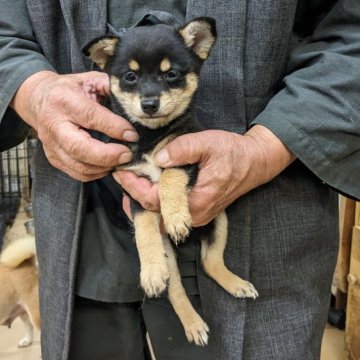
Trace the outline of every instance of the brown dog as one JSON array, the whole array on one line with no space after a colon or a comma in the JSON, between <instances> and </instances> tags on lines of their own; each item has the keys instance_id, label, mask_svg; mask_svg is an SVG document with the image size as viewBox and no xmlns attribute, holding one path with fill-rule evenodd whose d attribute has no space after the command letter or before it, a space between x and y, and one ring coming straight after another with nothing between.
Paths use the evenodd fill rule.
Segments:
<instances>
[{"instance_id":1,"label":"brown dog","mask_svg":"<svg viewBox=\"0 0 360 360\"><path fill-rule=\"evenodd\" d=\"M26 330L25 336L18 342L18 347L26 347L32 344L33 338L33 328L35 327L40 330L40 318L38 288L38 273L36 264L35 245L35 239L31 235L22 239L11 242L3 251L0 256L0 324L10 327L15 318L19 317L23 320Z\"/></svg>"}]
</instances>

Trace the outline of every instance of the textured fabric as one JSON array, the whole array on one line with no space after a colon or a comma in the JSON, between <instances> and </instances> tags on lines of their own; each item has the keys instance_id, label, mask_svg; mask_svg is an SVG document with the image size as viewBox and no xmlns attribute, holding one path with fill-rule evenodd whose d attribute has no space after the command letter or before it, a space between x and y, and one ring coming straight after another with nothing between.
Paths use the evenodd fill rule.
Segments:
<instances>
[{"instance_id":1,"label":"textured fabric","mask_svg":"<svg viewBox=\"0 0 360 360\"><path fill-rule=\"evenodd\" d=\"M130 0L108 0L108 22L116 29L129 27L133 25L146 14L150 12L159 11L171 13L174 16L181 21L185 18L186 10L187 0L136 0L138 1Z\"/></svg>"},{"instance_id":2,"label":"textured fabric","mask_svg":"<svg viewBox=\"0 0 360 360\"><path fill-rule=\"evenodd\" d=\"M8 106L16 91L23 81L31 75L41 70L53 70L53 68L43 55L34 35L26 6L26 0L18 0L17 7L5 0L0 0L0 7L2 10L0 13L0 82L1 86L0 91L0 151L3 151L19 144L28 134L28 127Z\"/></svg>"},{"instance_id":3,"label":"textured fabric","mask_svg":"<svg viewBox=\"0 0 360 360\"><path fill-rule=\"evenodd\" d=\"M147 299L144 303L142 309L145 324L148 331L154 353L157 360L215 360L212 338L207 347L201 347L187 342L183 327L173 308L167 299L162 298L158 299ZM198 295L194 296L190 295L189 298L192 304L197 311L202 315L201 304L201 300Z\"/></svg>"},{"instance_id":4,"label":"textured fabric","mask_svg":"<svg viewBox=\"0 0 360 360\"><path fill-rule=\"evenodd\" d=\"M74 304L74 314L72 337L70 356L70 360L98 360L102 359L107 360L151 360L151 356L146 346L146 340L145 336L146 332L144 322L142 316L140 303L108 303L76 297Z\"/></svg>"},{"instance_id":5,"label":"textured fabric","mask_svg":"<svg viewBox=\"0 0 360 360\"><path fill-rule=\"evenodd\" d=\"M259 298L255 301L251 300L241 301L233 298L200 272L199 282L200 292L204 310L212 330L211 334L216 340L216 359L234 360L239 359L294 360L319 358L323 327L326 320L332 272L336 260L337 240L336 196L317 180L309 178L306 168L302 171L289 168L282 176L243 197L228 209L229 221L231 225L225 260L231 270L248 278L253 282L259 293ZM241 240L233 240L240 236Z\"/></svg>"},{"instance_id":6,"label":"textured fabric","mask_svg":"<svg viewBox=\"0 0 360 360\"><path fill-rule=\"evenodd\" d=\"M213 351L211 342L207 347L200 347L187 342L182 325L179 320L168 300L164 298L160 299L149 299L142 303L108 303L75 297L73 327L70 360L140 360L151 359L146 347L145 331L149 334L153 351L157 360L213 360ZM200 303L199 296L190 296L191 301L196 309L200 311Z\"/></svg>"},{"instance_id":7,"label":"textured fabric","mask_svg":"<svg viewBox=\"0 0 360 360\"><path fill-rule=\"evenodd\" d=\"M0 125L0 152L10 149L14 147L23 142L25 138L29 135L30 131L30 127L20 118L14 110L8 107L4 115L4 119Z\"/></svg>"},{"instance_id":8,"label":"textured fabric","mask_svg":"<svg viewBox=\"0 0 360 360\"><path fill-rule=\"evenodd\" d=\"M216 359L227 360L301 360L318 359L322 333L328 308L332 272L336 261L337 237L337 200L335 194L306 168L296 162L274 180L244 196L228 208L229 224L229 237L225 260L231 269L241 276L252 281L259 291L260 297L256 301L233 299L199 271L199 283L205 316L211 327L211 338L214 344ZM297 0L231 0L224 2L209 0L189 0L187 10L187 18L207 15L217 18L218 39L210 58L203 68L202 83L198 96L198 115L207 127L223 129L243 133L262 111L266 110L269 99L283 101L283 106L270 104L268 128L275 130L275 119L280 119L285 128L286 114L297 107L302 129L307 129L314 120L301 115L307 108L297 106L295 96L273 97L282 89L287 96L287 84L283 78L304 69L308 86L306 92L295 80L288 89L291 93L301 92L303 103L311 102L318 120L315 133L299 132L296 140L284 130L283 140L307 166L312 167L319 160L309 159L306 148L302 137L308 136L319 142L319 148L335 148L346 155L358 128L359 102L354 102L354 94L359 93L358 68L355 69L358 53L356 49L359 19L360 3L356 0L340 0L324 23L336 18L338 23L353 23L339 34L330 33L331 28L325 26L319 42L309 40L309 46L314 52L305 62L301 61L288 68L288 59L301 58L300 53L310 48L294 43L293 25L298 21L314 23L308 17L296 18ZM44 360L67 360L68 356L79 236L84 208L84 196L82 185L50 166L40 148L35 158L34 211L40 268L41 311L43 320L42 351ZM35 37L48 62L61 73L80 71L90 67L78 50L93 37L103 35L106 29L105 0L90 1L68 0L54 1L26 0ZM342 125L348 114L344 105L337 108L329 118L327 108L335 106L333 96L318 98L327 103L316 103L312 101L321 82L321 91L330 95L338 69L344 66L351 76L346 76L344 86L336 86L341 99L347 98L354 113L353 121L348 121L345 131ZM339 169L356 177L348 176L347 183L340 188L357 195L359 175L349 163L342 169L344 158L332 158L335 152L327 151L328 165L321 176L322 180L333 185ZM346 56L337 56L336 66L328 66L328 76L318 77L322 54L322 46L327 46L340 36L342 45L347 48ZM304 5L317 3L325 6L328 1L305 1L298 1ZM1 9L5 11L14 4L3 1ZM340 51L336 45L329 53L336 54ZM344 10L348 5L353 10L350 15ZM292 139L291 144L285 140L288 135ZM334 143L333 133L339 134ZM8 104L1 103L2 110Z\"/></svg>"},{"instance_id":9,"label":"textured fabric","mask_svg":"<svg viewBox=\"0 0 360 360\"><path fill-rule=\"evenodd\" d=\"M354 186L360 179L360 117L359 90L351 91L356 84L359 89L360 76L360 2L356 0L338 1L327 18L321 22L309 40L300 45L291 55L287 67L288 76L283 79L284 89L271 99L265 110L256 118L253 124L262 124L270 129L321 179L333 187L360 199L360 186ZM337 124L330 125L328 130L324 131L323 124ZM343 134L348 134L346 141L342 138Z\"/></svg>"}]
</instances>

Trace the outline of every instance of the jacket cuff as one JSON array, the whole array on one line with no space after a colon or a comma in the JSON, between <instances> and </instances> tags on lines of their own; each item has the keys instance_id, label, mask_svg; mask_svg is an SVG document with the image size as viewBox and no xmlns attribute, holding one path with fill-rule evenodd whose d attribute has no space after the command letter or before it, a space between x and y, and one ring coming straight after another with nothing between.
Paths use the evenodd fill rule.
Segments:
<instances>
[{"instance_id":1,"label":"jacket cuff","mask_svg":"<svg viewBox=\"0 0 360 360\"><path fill-rule=\"evenodd\" d=\"M357 160L354 154L347 154L341 159L329 157L329 155L325 153L320 145L302 129L296 126L296 121L291 122L291 113L284 115L283 113L265 109L251 124L251 126L259 124L265 127L275 134L305 166L309 168L323 183L328 185L333 188L338 192L353 198L360 199L360 188L358 185L356 174L352 174L349 170Z\"/></svg>"}]
</instances>

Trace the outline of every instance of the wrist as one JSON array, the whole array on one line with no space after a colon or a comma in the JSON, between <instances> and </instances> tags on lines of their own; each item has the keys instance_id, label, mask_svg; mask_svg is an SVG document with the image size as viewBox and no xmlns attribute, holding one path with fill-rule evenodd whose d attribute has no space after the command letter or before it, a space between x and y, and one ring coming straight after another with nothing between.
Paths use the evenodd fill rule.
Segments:
<instances>
[{"instance_id":1,"label":"wrist","mask_svg":"<svg viewBox=\"0 0 360 360\"><path fill-rule=\"evenodd\" d=\"M253 145L256 150L253 153L259 168L261 172L259 181L263 184L271 180L280 173L294 161L296 157L276 135L264 126L260 125L255 125L244 134L244 135Z\"/></svg>"},{"instance_id":2,"label":"wrist","mask_svg":"<svg viewBox=\"0 0 360 360\"><path fill-rule=\"evenodd\" d=\"M41 102L41 100L44 96L43 86L45 82L51 79L55 78L59 76L57 73L50 71L41 71L34 74L27 78L21 85L15 94L9 106L14 109L21 118L27 123L34 128L37 129L36 118L37 108Z\"/></svg>"}]
</instances>

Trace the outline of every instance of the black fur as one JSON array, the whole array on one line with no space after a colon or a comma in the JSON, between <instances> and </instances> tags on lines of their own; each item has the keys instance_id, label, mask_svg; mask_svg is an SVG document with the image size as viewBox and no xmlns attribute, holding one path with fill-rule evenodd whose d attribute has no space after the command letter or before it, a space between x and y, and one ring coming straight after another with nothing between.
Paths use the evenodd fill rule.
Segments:
<instances>
[{"instance_id":1,"label":"black fur","mask_svg":"<svg viewBox=\"0 0 360 360\"><path fill-rule=\"evenodd\" d=\"M186 74L195 74L198 78L203 61L194 51L185 44L184 40L177 29L165 24L157 24L149 26L142 26L130 29L119 38L113 55L108 59L103 70L110 76L114 76L118 79L121 92L132 94L136 93L141 98L161 97L161 95L172 90L186 88ZM166 125L155 129L150 128L138 122L133 121L133 125L139 135L138 143L124 143L133 151L133 159L127 166L143 162L143 155L150 153L161 141L169 137L176 137L184 134L197 132L204 129L196 117L192 98L185 111ZM110 107L112 111L131 121L131 117L119 102L115 94L111 93L110 98ZM197 164L182 167L189 176L189 190L195 185L199 169ZM165 57L171 64L171 71L176 71L172 75L176 75L169 80L166 73L160 71L160 64ZM210 240L214 225L212 221L209 225L199 228L196 232ZM209 24L214 38L216 34L214 20L209 18L198 18ZM138 202L132 201L131 208L133 214L143 210ZM130 60L135 60L139 65L138 71L132 71L129 67ZM85 54L90 55L89 48L102 39L94 39L84 50ZM107 39L115 39L112 35ZM132 81L135 75L137 81Z\"/></svg>"}]
</instances>

